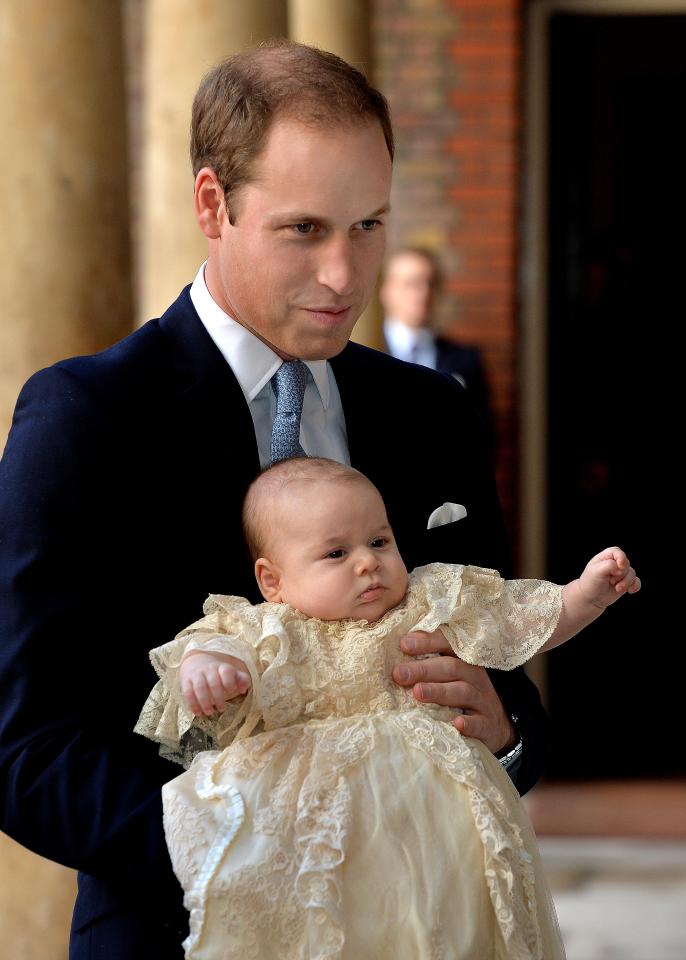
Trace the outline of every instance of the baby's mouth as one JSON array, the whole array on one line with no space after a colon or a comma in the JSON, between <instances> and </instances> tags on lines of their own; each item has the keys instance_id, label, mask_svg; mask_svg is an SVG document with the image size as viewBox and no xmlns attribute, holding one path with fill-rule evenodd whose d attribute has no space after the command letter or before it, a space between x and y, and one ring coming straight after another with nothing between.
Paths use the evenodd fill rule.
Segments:
<instances>
[{"instance_id":1,"label":"baby's mouth","mask_svg":"<svg viewBox=\"0 0 686 960\"><path fill-rule=\"evenodd\" d=\"M381 583L376 583L371 585L364 591L360 594L360 598L364 601L371 601L379 598L384 593L385 588Z\"/></svg>"}]
</instances>

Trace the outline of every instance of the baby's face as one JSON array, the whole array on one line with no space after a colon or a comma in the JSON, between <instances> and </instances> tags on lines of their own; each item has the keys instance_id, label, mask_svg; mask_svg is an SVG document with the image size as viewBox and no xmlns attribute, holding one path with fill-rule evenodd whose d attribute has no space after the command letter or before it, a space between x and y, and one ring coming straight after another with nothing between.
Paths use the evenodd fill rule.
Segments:
<instances>
[{"instance_id":1,"label":"baby's face","mask_svg":"<svg viewBox=\"0 0 686 960\"><path fill-rule=\"evenodd\" d=\"M272 558L278 581L271 596L263 589L264 596L273 601L287 603L309 616L327 620L351 618L375 621L402 600L407 590L408 575L392 534L382 499L374 487L366 482L304 481L295 483L282 494L279 505L279 530L273 543Z\"/></svg>"}]
</instances>

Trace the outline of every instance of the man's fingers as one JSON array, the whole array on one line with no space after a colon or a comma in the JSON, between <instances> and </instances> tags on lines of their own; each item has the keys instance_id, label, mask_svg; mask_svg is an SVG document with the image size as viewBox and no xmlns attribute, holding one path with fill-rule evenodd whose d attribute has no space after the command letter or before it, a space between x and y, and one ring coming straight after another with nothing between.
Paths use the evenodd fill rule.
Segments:
<instances>
[{"instance_id":1,"label":"man's fingers","mask_svg":"<svg viewBox=\"0 0 686 960\"><path fill-rule=\"evenodd\" d=\"M400 646L404 653L411 655L415 655L431 653L453 653L441 630L437 630L429 633L419 631L410 633L401 639Z\"/></svg>"},{"instance_id":2,"label":"man's fingers","mask_svg":"<svg viewBox=\"0 0 686 960\"><path fill-rule=\"evenodd\" d=\"M479 715L471 714L461 714L453 719L452 724L462 735L476 739L483 739L485 733L483 720Z\"/></svg>"},{"instance_id":3,"label":"man's fingers","mask_svg":"<svg viewBox=\"0 0 686 960\"><path fill-rule=\"evenodd\" d=\"M402 686L409 686L424 681L439 682L454 681L462 678L467 672L465 663L454 657L435 656L429 659L405 662L395 666L392 672L393 679Z\"/></svg>"},{"instance_id":4,"label":"man's fingers","mask_svg":"<svg viewBox=\"0 0 686 960\"><path fill-rule=\"evenodd\" d=\"M453 707L457 709L469 709L477 706L478 694L472 685L464 681L456 681L452 682L438 682L434 683L426 682L416 684L411 692L418 701Z\"/></svg>"}]
</instances>

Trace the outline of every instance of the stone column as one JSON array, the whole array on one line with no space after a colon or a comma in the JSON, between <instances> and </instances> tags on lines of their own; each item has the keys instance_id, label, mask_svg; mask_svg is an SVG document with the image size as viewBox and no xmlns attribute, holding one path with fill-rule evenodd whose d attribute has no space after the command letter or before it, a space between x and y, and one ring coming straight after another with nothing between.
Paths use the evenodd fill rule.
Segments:
<instances>
[{"instance_id":1,"label":"stone column","mask_svg":"<svg viewBox=\"0 0 686 960\"><path fill-rule=\"evenodd\" d=\"M71 918L76 892L76 876L74 872L33 854L17 844L5 835L0 833L0 929L2 933L2 956L19 960L67 960Z\"/></svg>"},{"instance_id":2,"label":"stone column","mask_svg":"<svg viewBox=\"0 0 686 960\"><path fill-rule=\"evenodd\" d=\"M0 248L0 448L4 443L20 384L35 370L66 356L97 351L129 332L132 326L124 78L120 5L109 0L76 3L65 0L4 0L0 16L0 209L3 215ZM67 957L68 932L76 887L74 872L38 857L0 834L0 925L3 956L34 960Z\"/></svg>"},{"instance_id":3,"label":"stone column","mask_svg":"<svg viewBox=\"0 0 686 960\"><path fill-rule=\"evenodd\" d=\"M189 133L192 101L202 76L220 59L267 38L287 35L287 0L252 0L248 3L223 0L147 0L144 33L145 66L143 71L142 170L140 197L139 317L141 321L160 315L194 276L206 255L206 241L195 221L193 205L193 179L189 156Z\"/></svg>"},{"instance_id":4,"label":"stone column","mask_svg":"<svg viewBox=\"0 0 686 960\"><path fill-rule=\"evenodd\" d=\"M2 213L2 238L0 242L0 448L4 445L12 409L22 382L36 369L66 356L97 351L127 333L132 326L131 306L125 110L120 4L105 0L76 3L65 0L4 0L0 17L0 209Z\"/></svg>"},{"instance_id":5,"label":"stone column","mask_svg":"<svg viewBox=\"0 0 686 960\"><path fill-rule=\"evenodd\" d=\"M369 0L289 0L289 36L294 40L312 45L333 52L362 71L373 82L373 67L371 53L371 14ZM376 294L358 321L352 339L369 346L381 349L383 343L382 332L382 313Z\"/></svg>"},{"instance_id":6,"label":"stone column","mask_svg":"<svg viewBox=\"0 0 686 960\"><path fill-rule=\"evenodd\" d=\"M288 18L290 39L316 46L334 53L361 70L368 78L372 76L371 51L370 8L369 0L289 0Z\"/></svg>"}]
</instances>

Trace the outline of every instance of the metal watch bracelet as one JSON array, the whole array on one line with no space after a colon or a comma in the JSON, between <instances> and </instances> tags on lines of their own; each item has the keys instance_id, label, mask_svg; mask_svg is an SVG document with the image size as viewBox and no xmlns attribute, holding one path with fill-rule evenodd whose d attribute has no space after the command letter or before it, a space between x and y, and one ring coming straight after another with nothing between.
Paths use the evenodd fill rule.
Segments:
<instances>
[{"instance_id":1,"label":"metal watch bracelet","mask_svg":"<svg viewBox=\"0 0 686 960\"><path fill-rule=\"evenodd\" d=\"M496 754L496 757L504 768L507 769L517 760L521 757L523 747L523 743L521 735L519 731L519 719L517 715L513 713L510 716L510 720L514 728L518 739L512 748L502 755Z\"/></svg>"}]
</instances>

